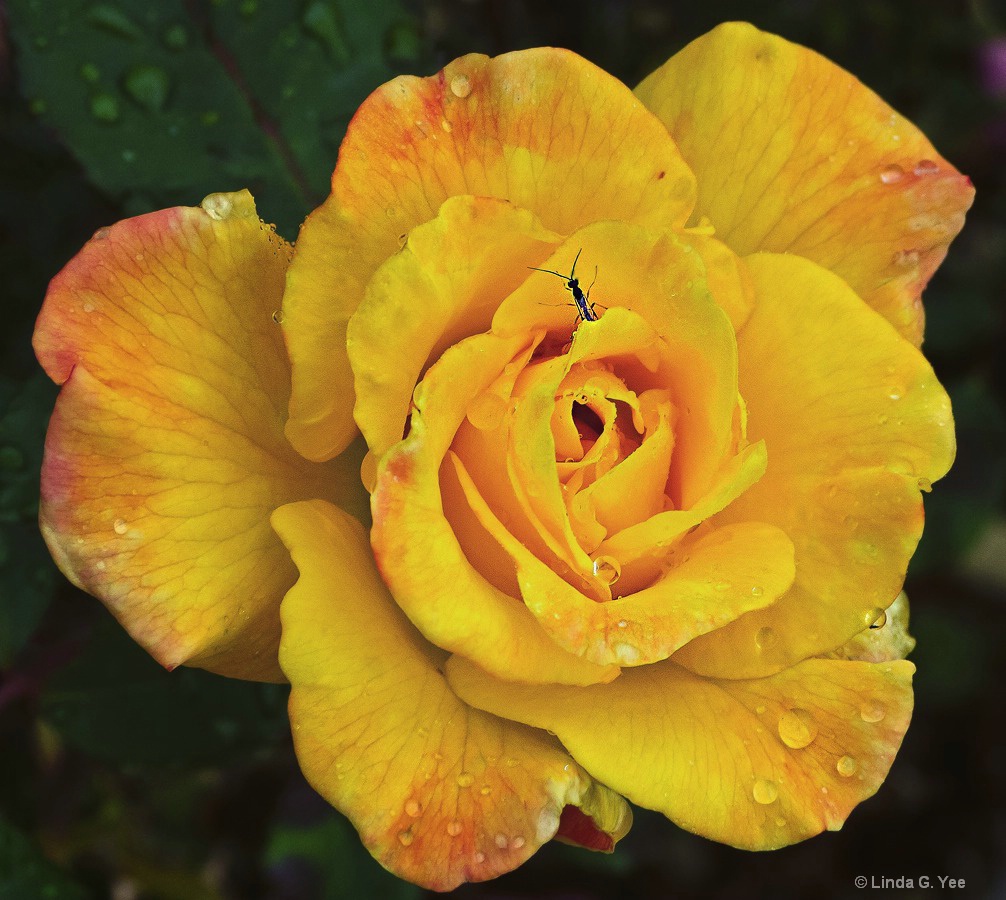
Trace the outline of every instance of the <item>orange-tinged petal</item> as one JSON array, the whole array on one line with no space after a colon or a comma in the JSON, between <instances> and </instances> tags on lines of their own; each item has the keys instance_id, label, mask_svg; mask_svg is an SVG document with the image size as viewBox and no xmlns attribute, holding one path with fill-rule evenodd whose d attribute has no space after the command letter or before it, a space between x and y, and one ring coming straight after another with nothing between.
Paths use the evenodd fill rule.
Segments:
<instances>
[{"instance_id":1,"label":"orange-tinged petal","mask_svg":"<svg viewBox=\"0 0 1006 900\"><path fill-rule=\"evenodd\" d=\"M496 197L532 211L548 228L567 235L587 222L609 219L666 227L685 222L694 200L694 180L664 127L619 81L568 50L537 48L490 58L478 55L462 56L432 78L399 77L375 91L358 110L342 143L330 198L310 216L300 233L284 299L284 326L294 371L288 433L295 446L310 459L329 458L347 444L356 430L341 401L352 392L353 380L344 346L347 322L363 298L365 286L381 262L398 250L400 236L435 216L442 202L453 195Z\"/></svg>"},{"instance_id":2,"label":"orange-tinged petal","mask_svg":"<svg viewBox=\"0 0 1006 900\"><path fill-rule=\"evenodd\" d=\"M496 679L456 656L447 665L448 680L458 695L474 706L552 731L587 771L639 805L661 811L686 830L744 849L774 849L841 826L853 807L877 791L890 767L912 716L911 662L874 663L811 659L765 679L737 681L706 679L668 662L632 669L610 684L579 688L533 688Z\"/></svg>"},{"instance_id":3,"label":"orange-tinged petal","mask_svg":"<svg viewBox=\"0 0 1006 900\"><path fill-rule=\"evenodd\" d=\"M906 658L914 648L917 641L908 633L909 615L909 605L907 596L903 591L889 608L880 612L879 616L858 634L845 644L825 656L829 658L881 662Z\"/></svg>"},{"instance_id":4,"label":"orange-tinged petal","mask_svg":"<svg viewBox=\"0 0 1006 900\"><path fill-rule=\"evenodd\" d=\"M947 163L919 130L848 73L816 53L743 23L726 23L691 43L638 85L636 95L663 120L698 179L699 193L695 214L709 217L720 239L741 255L760 250L800 254L838 273L909 340L920 344L924 321L919 295L962 226L974 193L969 180Z\"/></svg>"},{"instance_id":5,"label":"orange-tinged petal","mask_svg":"<svg viewBox=\"0 0 1006 900\"><path fill-rule=\"evenodd\" d=\"M529 682L587 684L617 677L617 667L595 665L561 650L546 635L523 604L475 570L444 512L439 471L470 401L490 385L509 360L523 353L523 338L504 339L489 334L472 337L450 348L427 373L417 392L409 436L390 450L381 461L372 502L374 525L371 538L377 563L399 606L426 637L437 646L470 657L490 671Z\"/></svg>"},{"instance_id":6,"label":"orange-tinged petal","mask_svg":"<svg viewBox=\"0 0 1006 900\"><path fill-rule=\"evenodd\" d=\"M308 496L329 497L366 515L357 451L327 466L310 465L289 446L283 434L289 374L280 331L271 315L278 309L290 248L258 219L249 193L207 197L203 208L174 208L128 220L100 231L51 283L34 337L36 353L49 375L63 386L48 432L42 476L41 526L55 559L72 582L101 598L135 638L168 668L186 662L237 677L282 679L276 657L279 634L279 601L296 576L288 555L268 525L269 514L278 504Z\"/></svg>"},{"instance_id":7,"label":"orange-tinged petal","mask_svg":"<svg viewBox=\"0 0 1006 900\"><path fill-rule=\"evenodd\" d=\"M459 196L446 200L435 219L413 229L403 250L389 258L370 281L363 301L348 325L348 351L355 378L356 403L355 416L372 452L379 455L401 439L414 388L423 370L446 348L464 337L488 330L499 302L527 277L527 267L546 258L561 237L543 228L533 214L499 199Z\"/></svg>"},{"instance_id":8,"label":"orange-tinged petal","mask_svg":"<svg viewBox=\"0 0 1006 900\"><path fill-rule=\"evenodd\" d=\"M274 512L273 523L292 554L301 576L282 604L281 664L291 683L290 713L298 759L308 780L328 801L348 815L377 860L401 877L436 890L449 890L462 882L488 879L517 867L556 834L565 805L579 805L591 819L595 831L616 842L628 830L632 815L625 800L589 778L550 735L471 708L457 698L441 674L444 654L427 643L398 609L378 576L364 530L356 520L321 500L287 505Z\"/></svg>"},{"instance_id":9,"label":"orange-tinged petal","mask_svg":"<svg viewBox=\"0 0 1006 900\"><path fill-rule=\"evenodd\" d=\"M864 304L838 277L799 257L759 253L747 259L758 301L738 339L741 393L747 401L749 438L765 440L769 462L764 476L716 517L717 523L756 520L774 524L790 536L795 546L797 573L793 589L773 606L753 613L687 645L675 658L702 674L741 678L767 674L801 659L831 651L870 625L897 596L924 523L920 490L944 474L952 462L955 445L949 400L921 353ZM797 302L804 304L805 313L792 314Z\"/></svg>"}]
</instances>

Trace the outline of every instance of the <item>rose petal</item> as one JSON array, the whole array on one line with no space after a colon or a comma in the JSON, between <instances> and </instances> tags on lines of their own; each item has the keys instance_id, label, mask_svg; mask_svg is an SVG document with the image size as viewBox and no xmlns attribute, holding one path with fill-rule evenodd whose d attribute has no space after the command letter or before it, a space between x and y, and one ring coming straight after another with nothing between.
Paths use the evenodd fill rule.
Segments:
<instances>
[{"instance_id":1,"label":"rose petal","mask_svg":"<svg viewBox=\"0 0 1006 900\"><path fill-rule=\"evenodd\" d=\"M637 86L637 96L664 121L699 181L699 197L695 214L708 216L721 239L740 255L762 250L800 254L835 272L914 343L920 344L924 319L918 297L962 226L974 195L970 182L940 156L921 132L848 73L816 53L743 23L726 23L691 43Z\"/></svg>"},{"instance_id":2,"label":"rose petal","mask_svg":"<svg viewBox=\"0 0 1006 900\"><path fill-rule=\"evenodd\" d=\"M912 706L911 677L915 666L902 660L883 664L813 659L764 679L736 681L705 679L669 662L628 670L614 683L581 688L524 686L496 679L456 656L447 663L447 677L453 689L472 706L553 731L586 770L639 805L660 811L687 830L744 849L774 849L802 840L826 829L838 831L855 805L875 793L885 778L910 721Z\"/></svg>"},{"instance_id":3,"label":"rose petal","mask_svg":"<svg viewBox=\"0 0 1006 900\"><path fill-rule=\"evenodd\" d=\"M429 641L442 648L468 656L488 670L529 682L586 684L617 677L618 668L597 666L562 651L550 640L520 601L505 593L474 568L445 515L441 495L440 468L471 399L486 389L511 359L524 352L522 339L480 335L455 344L427 373L417 392L409 436L390 450L382 460L372 501L374 523L372 539L376 561L398 604Z\"/></svg>"},{"instance_id":4,"label":"rose petal","mask_svg":"<svg viewBox=\"0 0 1006 900\"><path fill-rule=\"evenodd\" d=\"M63 386L48 432L42 476L41 526L54 557L72 582L101 598L135 638L169 669L185 662L237 677L278 679L279 601L296 576L284 549L268 526L268 514L280 503L307 496L329 497L366 515L358 474L359 454L324 467L307 464L287 443L282 432L289 378L280 330L270 316L278 308L290 248L257 218L250 194L243 193L207 197L203 208L175 208L128 220L100 231L51 283L34 337L36 353L49 375Z\"/></svg>"},{"instance_id":5,"label":"rose petal","mask_svg":"<svg viewBox=\"0 0 1006 900\"><path fill-rule=\"evenodd\" d=\"M488 329L499 302L527 277L527 267L546 259L561 237L544 229L533 215L504 201L482 197L460 196L446 200L435 219L411 230L406 247L385 262L368 285L364 300L350 320L348 330L348 351L355 378L356 418L372 452L379 456L401 438L414 387L426 366L459 339Z\"/></svg>"},{"instance_id":6,"label":"rose petal","mask_svg":"<svg viewBox=\"0 0 1006 900\"><path fill-rule=\"evenodd\" d=\"M920 491L948 471L955 447L949 400L922 354L871 310L836 276L799 257L758 253L747 261L758 297L753 312L738 338L741 394L747 399L749 437L766 441L769 463L764 476L716 517L716 522L761 521L774 524L790 535L796 549L797 574L793 589L775 605L753 613L685 647L675 659L703 674L734 678L755 677L836 648L870 625L898 594L924 523ZM804 310L798 317L791 312L800 303Z\"/></svg>"},{"instance_id":7,"label":"rose petal","mask_svg":"<svg viewBox=\"0 0 1006 900\"><path fill-rule=\"evenodd\" d=\"M448 890L467 880L486 880L517 867L556 834L564 806L578 805L591 817L595 833L604 833L613 844L628 830L632 815L624 800L590 779L548 734L469 708L455 696L441 675L444 653L425 642L400 612L378 576L362 526L330 504L314 501L285 506L274 512L273 523L292 554L301 576L283 602L282 666L291 683L290 713L299 763L314 788L352 820L366 846L383 865L405 879L436 890Z\"/></svg>"},{"instance_id":8,"label":"rose petal","mask_svg":"<svg viewBox=\"0 0 1006 900\"><path fill-rule=\"evenodd\" d=\"M550 229L566 234L591 221L612 219L664 227L683 223L692 209L695 182L662 124L617 80L570 51L543 47L490 58L473 54L457 59L431 78L399 77L375 91L356 113L341 147L330 198L304 223L284 298L284 326L294 371L288 435L296 447L310 459L333 457L356 433L342 400L352 392L353 380L344 348L347 321L362 300L365 286L381 262L399 249L399 237L434 216L444 200L453 195L495 196L532 211Z\"/></svg>"}]
</instances>

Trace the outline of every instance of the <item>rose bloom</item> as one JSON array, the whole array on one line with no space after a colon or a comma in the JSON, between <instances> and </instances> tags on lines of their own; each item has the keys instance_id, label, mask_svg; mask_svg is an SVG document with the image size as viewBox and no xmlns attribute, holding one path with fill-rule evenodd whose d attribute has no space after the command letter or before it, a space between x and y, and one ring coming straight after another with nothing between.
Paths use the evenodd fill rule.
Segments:
<instances>
[{"instance_id":1,"label":"rose bloom","mask_svg":"<svg viewBox=\"0 0 1006 900\"><path fill-rule=\"evenodd\" d=\"M632 91L582 58L558 48L459 58L431 78L399 77L371 94L349 125L327 199L304 223L295 250L259 220L248 192L208 196L200 208L166 209L103 228L52 281L34 336L39 361L62 388L47 436L40 523L56 562L73 582L98 597L163 666L194 665L232 677L288 682L296 756L313 787L351 820L377 861L402 877L438 890L512 870L552 838L609 851L631 826L630 802L661 812L683 828L742 849L775 849L835 828L882 784L912 716L912 664L902 581L923 527L922 493L951 466L955 441L949 400L918 348L924 327L920 293L962 225L973 188L917 130L855 79L815 53L744 24L726 24L693 42Z\"/></svg>"}]
</instances>

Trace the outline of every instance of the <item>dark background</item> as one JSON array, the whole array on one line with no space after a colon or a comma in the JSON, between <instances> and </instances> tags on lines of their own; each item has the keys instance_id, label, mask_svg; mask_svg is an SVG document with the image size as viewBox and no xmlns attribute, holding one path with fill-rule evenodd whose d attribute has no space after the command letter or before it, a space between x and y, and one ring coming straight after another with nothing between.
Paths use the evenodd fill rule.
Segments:
<instances>
[{"instance_id":1,"label":"dark background","mask_svg":"<svg viewBox=\"0 0 1006 900\"><path fill-rule=\"evenodd\" d=\"M292 756L282 688L233 682L193 670L165 673L128 639L96 602L72 588L53 567L37 533L37 479L44 428L56 393L35 365L28 339L48 281L100 225L167 205L196 205L207 192L251 187L263 216L292 239L303 216L323 198L345 123L368 91L398 72L429 74L457 55L549 44L572 48L632 85L683 45L725 19L741 18L810 46L852 71L926 132L940 152L973 179L978 193L965 230L928 290L926 351L954 399L960 449L956 467L927 499L927 532L909 575L918 670L916 716L892 772L878 795L853 813L844 830L774 853L747 854L686 834L659 816L639 810L634 830L611 857L551 844L511 876L456 891L463 898L582 900L637 898L855 897L854 875L964 878L964 890L897 890L896 896L1006 897L1006 749L1002 689L1006 676L1006 563L1003 285L1006 281L1006 9L989 2L664 2L631 0L585 3L500 0L392 4L362 0L110 0L0 0L0 573L0 898L271 898L418 898L425 894L384 874L361 848L353 830L306 787Z\"/></svg>"}]
</instances>

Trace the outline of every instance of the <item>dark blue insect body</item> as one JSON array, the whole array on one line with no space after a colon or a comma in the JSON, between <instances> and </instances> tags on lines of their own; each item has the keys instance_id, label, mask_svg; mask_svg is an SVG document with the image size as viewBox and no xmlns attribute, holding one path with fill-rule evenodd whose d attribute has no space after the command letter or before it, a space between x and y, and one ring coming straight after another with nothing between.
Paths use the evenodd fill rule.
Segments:
<instances>
[{"instance_id":1,"label":"dark blue insect body","mask_svg":"<svg viewBox=\"0 0 1006 900\"><path fill-rule=\"evenodd\" d=\"M528 267L533 270L555 275L564 281L566 289L571 292L578 314L578 319L585 321L598 321L598 315L595 309L595 304L589 302L590 291L593 286L593 281L584 294L575 275L575 267L583 248L581 248L575 257L571 272L568 277L556 271L542 269L535 267ZM595 267L595 281L597 272Z\"/></svg>"}]
</instances>

